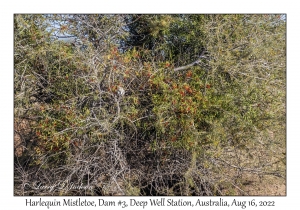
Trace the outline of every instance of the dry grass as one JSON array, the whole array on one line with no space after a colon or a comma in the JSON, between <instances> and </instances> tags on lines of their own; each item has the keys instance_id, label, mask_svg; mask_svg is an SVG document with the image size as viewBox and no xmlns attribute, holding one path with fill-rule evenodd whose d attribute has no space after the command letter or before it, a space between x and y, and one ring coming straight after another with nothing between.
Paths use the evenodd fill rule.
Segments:
<instances>
[{"instance_id":1,"label":"dry grass","mask_svg":"<svg viewBox=\"0 0 300 210\"><path fill-rule=\"evenodd\" d=\"M286 194L286 182L284 179L277 177L267 175L261 178L255 175L247 175L243 177L243 185L244 183L243 189L248 195L253 196L285 196Z\"/></svg>"}]
</instances>

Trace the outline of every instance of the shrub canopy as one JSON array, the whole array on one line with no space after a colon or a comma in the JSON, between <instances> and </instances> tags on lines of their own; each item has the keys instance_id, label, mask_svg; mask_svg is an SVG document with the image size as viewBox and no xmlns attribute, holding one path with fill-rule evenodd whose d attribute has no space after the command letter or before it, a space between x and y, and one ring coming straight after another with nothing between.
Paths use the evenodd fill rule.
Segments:
<instances>
[{"instance_id":1,"label":"shrub canopy","mask_svg":"<svg viewBox=\"0 0 300 210\"><path fill-rule=\"evenodd\" d=\"M285 38L286 24L280 15L184 15L14 15L14 90L15 140L19 139L24 149L22 153L15 156L15 194L22 194L24 190L21 184L23 179L45 183L66 182L94 186L92 191L77 190L71 191L53 190L53 195L117 195L216 195L245 193L241 188L240 174L274 175L280 177L285 177L285 135L286 43ZM42 195L50 192L26 190L25 195ZM30 132L23 132L18 128L25 122L30 128ZM126 91L124 95L117 94L120 87Z\"/></svg>"}]
</instances>

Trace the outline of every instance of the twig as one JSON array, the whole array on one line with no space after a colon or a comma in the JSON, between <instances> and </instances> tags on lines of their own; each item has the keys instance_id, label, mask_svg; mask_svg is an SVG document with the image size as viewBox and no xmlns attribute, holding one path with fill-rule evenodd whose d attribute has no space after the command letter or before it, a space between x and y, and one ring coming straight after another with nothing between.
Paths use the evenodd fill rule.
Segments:
<instances>
[{"instance_id":1,"label":"twig","mask_svg":"<svg viewBox=\"0 0 300 210\"><path fill-rule=\"evenodd\" d=\"M203 50L200 55L198 59L190 64L183 66L175 68L174 67L174 71L178 71L185 70L189 68L194 66L199 65L199 62L200 64L202 58L206 58L204 55L204 54L206 51L207 50Z\"/></svg>"}]
</instances>

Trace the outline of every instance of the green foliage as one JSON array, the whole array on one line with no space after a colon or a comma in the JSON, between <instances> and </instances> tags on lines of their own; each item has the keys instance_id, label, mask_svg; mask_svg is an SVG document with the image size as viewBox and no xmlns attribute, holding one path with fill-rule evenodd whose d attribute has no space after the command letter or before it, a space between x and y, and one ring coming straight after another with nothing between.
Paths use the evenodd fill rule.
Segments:
<instances>
[{"instance_id":1,"label":"green foliage","mask_svg":"<svg viewBox=\"0 0 300 210\"><path fill-rule=\"evenodd\" d=\"M170 61L177 65L182 65L188 62L194 61L204 45L203 40L203 34L202 30L204 17L203 15L130 15L127 19L129 34L128 38L124 41L126 47L130 49L134 47L140 50L143 55L143 50L150 50L153 58L157 61Z\"/></svg>"},{"instance_id":2,"label":"green foliage","mask_svg":"<svg viewBox=\"0 0 300 210\"><path fill-rule=\"evenodd\" d=\"M221 193L218 185L233 183L235 175L226 168L251 168L258 166L262 174L273 170L264 168L264 160L241 161L242 157L246 159L255 156L255 151L263 151L267 161L275 157L273 151L284 148L285 100L285 23L277 21L277 15L188 15L16 15L14 24L15 36L15 118L30 120L32 135L27 141L34 145L26 150L35 162L31 165L43 166L45 170L62 167L69 180L84 181L92 174L93 183L98 183L98 179L112 187L113 180L124 178L124 190L130 194L150 194L142 186L155 186L155 194L186 194L209 195ZM71 34L81 39L85 49L52 37L56 29L63 34ZM205 53L196 65L181 71L174 71L174 67L186 65L198 60L204 49ZM77 161L99 161L100 165L85 165ZM276 139L270 137L270 131L277 131L278 135ZM121 96L118 91L121 86L125 91L125 95ZM108 194L114 189L104 189L101 191ZM161 169L161 175L157 175L158 164ZM72 170L78 171L82 170L77 177ZM171 171L175 167L180 167L178 172ZM203 185L210 190L202 191ZM174 178L177 183L170 183ZM272 146L276 150L268 150ZM139 171L138 176L134 170Z\"/></svg>"}]
</instances>

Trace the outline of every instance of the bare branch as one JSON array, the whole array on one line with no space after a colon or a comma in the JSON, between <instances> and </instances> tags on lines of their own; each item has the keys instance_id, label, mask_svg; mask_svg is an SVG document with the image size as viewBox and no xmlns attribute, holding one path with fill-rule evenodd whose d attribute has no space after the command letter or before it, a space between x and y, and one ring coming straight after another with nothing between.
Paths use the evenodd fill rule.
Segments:
<instances>
[{"instance_id":1,"label":"bare branch","mask_svg":"<svg viewBox=\"0 0 300 210\"><path fill-rule=\"evenodd\" d=\"M194 66L199 65L199 64L201 61L201 59L205 58L206 60L206 57L204 55L206 51L207 50L203 50L200 55L198 59L190 64L183 66L175 68L174 67L174 71L179 71L188 69Z\"/></svg>"}]
</instances>

